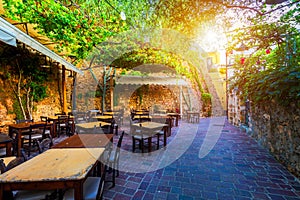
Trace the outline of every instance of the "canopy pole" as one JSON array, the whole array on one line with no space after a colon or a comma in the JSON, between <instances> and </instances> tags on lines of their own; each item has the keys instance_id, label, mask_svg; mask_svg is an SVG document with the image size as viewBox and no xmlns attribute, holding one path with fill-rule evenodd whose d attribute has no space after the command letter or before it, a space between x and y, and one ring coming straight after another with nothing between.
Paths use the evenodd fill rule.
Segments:
<instances>
[{"instance_id":1,"label":"canopy pole","mask_svg":"<svg viewBox=\"0 0 300 200\"><path fill-rule=\"evenodd\" d=\"M62 89L63 95L62 93L63 97L63 112L67 113L67 101L66 86L66 81L65 70L66 72L65 66L62 66Z\"/></svg>"},{"instance_id":2,"label":"canopy pole","mask_svg":"<svg viewBox=\"0 0 300 200\"><path fill-rule=\"evenodd\" d=\"M182 118L182 110L183 112L182 103L182 85L180 85L180 115Z\"/></svg>"}]
</instances>

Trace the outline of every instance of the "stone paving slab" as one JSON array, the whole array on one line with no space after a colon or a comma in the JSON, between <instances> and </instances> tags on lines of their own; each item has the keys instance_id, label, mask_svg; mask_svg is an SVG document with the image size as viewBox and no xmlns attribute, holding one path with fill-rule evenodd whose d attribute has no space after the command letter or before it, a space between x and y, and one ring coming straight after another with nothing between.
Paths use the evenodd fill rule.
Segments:
<instances>
[{"instance_id":1,"label":"stone paving slab","mask_svg":"<svg viewBox=\"0 0 300 200\"><path fill-rule=\"evenodd\" d=\"M231 125L225 121L224 127L222 124L213 122L213 118L206 118L200 120L196 130L195 137L185 152L172 163L160 169L143 173L126 172L120 171L120 175L116 180L116 186L108 190L109 182L106 186L104 194L104 199L131 200L136 199L157 200L161 199L200 200L220 199L229 200L267 199L300 200L300 181L288 171L285 167L275 160L273 156L264 148L260 146L251 138L238 128ZM213 125L220 127L214 130L221 131L215 145L211 149L204 157L199 154L200 149L204 146L205 137L209 132L209 128ZM125 134L122 146L124 150L131 151L131 137ZM179 129L175 127L172 130L172 135L168 139L168 145L175 139ZM187 137L192 133L186 133ZM180 125L185 124L182 121ZM122 162L120 167L122 170Z\"/></svg>"}]
</instances>

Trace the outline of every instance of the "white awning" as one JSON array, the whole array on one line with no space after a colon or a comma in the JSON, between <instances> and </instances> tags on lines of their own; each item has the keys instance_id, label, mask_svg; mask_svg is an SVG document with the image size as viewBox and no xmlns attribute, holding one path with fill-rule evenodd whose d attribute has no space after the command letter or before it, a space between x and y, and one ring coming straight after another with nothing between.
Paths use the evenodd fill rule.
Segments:
<instances>
[{"instance_id":1,"label":"white awning","mask_svg":"<svg viewBox=\"0 0 300 200\"><path fill-rule=\"evenodd\" d=\"M152 75L146 76L136 76L128 75L124 75L122 76L116 77L116 84L131 85L170 85L183 86L187 86L188 84L184 79L176 77L168 76L150 76Z\"/></svg>"},{"instance_id":2,"label":"white awning","mask_svg":"<svg viewBox=\"0 0 300 200\"><path fill-rule=\"evenodd\" d=\"M0 40L5 43L16 47L17 46L16 42L16 38L15 35L12 34L8 31L1 27L0 28Z\"/></svg>"},{"instance_id":3,"label":"white awning","mask_svg":"<svg viewBox=\"0 0 300 200\"><path fill-rule=\"evenodd\" d=\"M27 45L50 58L63 65L67 69L76 72L83 75L83 71L82 71L61 57L40 43L11 24L4 19L0 17L0 28L9 35L12 36L19 41ZM1 39L3 42L8 43L6 42ZM10 39L13 40L13 38ZM15 46L17 45L12 45Z\"/></svg>"}]
</instances>

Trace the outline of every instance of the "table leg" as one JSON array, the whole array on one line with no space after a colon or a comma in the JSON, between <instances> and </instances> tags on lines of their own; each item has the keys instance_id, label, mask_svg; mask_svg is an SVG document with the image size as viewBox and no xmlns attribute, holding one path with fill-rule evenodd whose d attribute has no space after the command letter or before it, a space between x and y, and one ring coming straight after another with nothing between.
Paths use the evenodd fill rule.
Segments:
<instances>
[{"instance_id":1,"label":"table leg","mask_svg":"<svg viewBox=\"0 0 300 200\"><path fill-rule=\"evenodd\" d=\"M3 195L3 184L0 184L0 200L2 200L4 198Z\"/></svg>"},{"instance_id":2,"label":"table leg","mask_svg":"<svg viewBox=\"0 0 300 200\"><path fill-rule=\"evenodd\" d=\"M166 146L167 142L167 131L168 127L164 127L164 146Z\"/></svg>"},{"instance_id":3,"label":"table leg","mask_svg":"<svg viewBox=\"0 0 300 200\"><path fill-rule=\"evenodd\" d=\"M56 122L57 121L53 120L53 137L52 135L53 138L57 136L57 127Z\"/></svg>"},{"instance_id":4,"label":"table leg","mask_svg":"<svg viewBox=\"0 0 300 200\"><path fill-rule=\"evenodd\" d=\"M178 127L179 116L178 115L174 116L176 117L175 126Z\"/></svg>"},{"instance_id":5,"label":"table leg","mask_svg":"<svg viewBox=\"0 0 300 200\"><path fill-rule=\"evenodd\" d=\"M83 198L83 181L79 181L79 182L75 184L74 191L74 200L82 200Z\"/></svg>"},{"instance_id":6,"label":"table leg","mask_svg":"<svg viewBox=\"0 0 300 200\"><path fill-rule=\"evenodd\" d=\"M113 125L112 134L115 130L115 135L118 135L118 124L116 123Z\"/></svg>"},{"instance_id":7,"label":"table leg","mask_svg":"<svg viewBox=\"0 0 300 200\"><path fill-rule=\"evenodd\" d=\"M148 153L150 153L152 149L152 136L149 136L148 139Z\"/></svg>"},{"instance_id":8,"label":"table leg","mask_svg":"<svg viewBox=\"0 0 300 200\"><path fill-rule=\"evenodd\" d=\"M17 144L18 142L17 147L17 157L20 157L21 155L22 140L22 136L21 138L22 134L22 132L20 129L17 133L16 137L17 139Z\"/></svg>"},{"instance_id":9,"label":"table leg","mask_svg":"<svg viewBox=\"0 0 300 200\"><path fill-rule=\"evenodd\" d=\"M8 142L6 145L6 156L12 156L11 147L12 149L12 142Z\"/></svg>"}]
</instances>

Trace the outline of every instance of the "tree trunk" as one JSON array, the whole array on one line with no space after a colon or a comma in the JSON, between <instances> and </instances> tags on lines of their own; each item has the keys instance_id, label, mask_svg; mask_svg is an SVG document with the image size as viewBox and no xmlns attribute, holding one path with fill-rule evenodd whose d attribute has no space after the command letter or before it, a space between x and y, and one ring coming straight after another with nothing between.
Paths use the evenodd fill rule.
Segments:
<instances>
[{"instance_id":1,"label":"tree trunk","mask_svg":"<svg viewBox=\"0 0 300 200\"><path fill-rule=\"evenodd\" d=\"M31 90L29 86L28 90L26 90L26 106L28 114L28 117L31 121L32 117L32 111L33 109L32 110L33 105L32 107L33 101L31 97L30 99L30 94Z\"/></svg>"},{"instance_id":2,"label":"tree trunk","mask_svg":"<svg viewBox=\"0 0 300 200\"><path fill-rule=\"evenodd\" d=\"M15 89L15 85L11 82L12 80L11 78L9 81L10 87L11 87L15 95L18 102L20 108L22 112L23 118L26 119L26 115L25 110L22 103L21 92L21 84L22 74L23 73L19 72L19 76L16 88Z\"/></svg>"}]
</instances>

